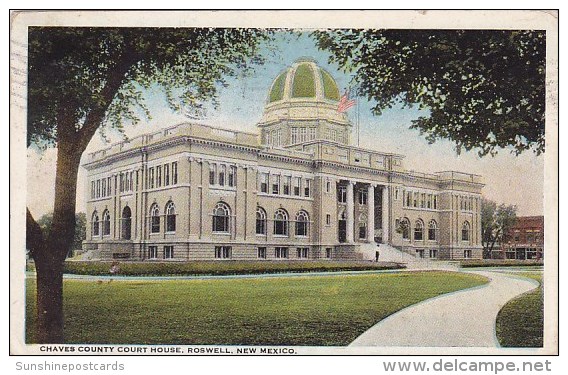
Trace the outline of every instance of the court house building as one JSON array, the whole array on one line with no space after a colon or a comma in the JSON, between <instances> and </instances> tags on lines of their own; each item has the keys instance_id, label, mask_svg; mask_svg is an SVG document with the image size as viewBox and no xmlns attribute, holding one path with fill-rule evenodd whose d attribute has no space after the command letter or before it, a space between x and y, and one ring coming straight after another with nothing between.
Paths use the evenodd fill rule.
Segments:
<instances>
[{"instance_id":1,"label":"court house building","mask_svg":"<svg viewBox=\"0 0 568 375\"><path fill-rule=\"evenodd\" d=\"M259 134L229 130L196 123L184 123L130 139L90 154L83 167L87 170L87 235L82 248L95 258L146 261L345 259L374 259L377 244L422 258L445 259L481 258L481 190L483 186L480 176L450 171L431 174L414 172L405 166L403 155L356 147L352 143L352 125L345 113L337 110L341 97L335 79L311 59L300 59L277 76L269 90L263 115L258 124Z\"/></svg>"}]
</instances>

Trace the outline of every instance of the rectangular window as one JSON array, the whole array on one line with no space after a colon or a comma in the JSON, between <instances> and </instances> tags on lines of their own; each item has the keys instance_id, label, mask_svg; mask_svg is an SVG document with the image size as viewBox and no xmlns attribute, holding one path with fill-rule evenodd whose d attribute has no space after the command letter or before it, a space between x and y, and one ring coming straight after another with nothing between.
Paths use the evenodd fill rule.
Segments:
<instances>
[{"instance_id":1,"label":"rectangular window","mask_svg":"<svg viewBox=\"0 0 568 375\"><path fill-rule=\"evenodd\" d=\"M218 259L230 259L232 255L232 247L230 246L215 246L215 258Z\"/></svg>"},{"instance_id":2,"label":"rectangular window","mask_svg":"<svg viewBox=\"0 0 568 375\"><path fill-rule=\"evenodd\" d=\"M342 186L338 188L338 198L337 198L339 203L346 203L347 193L346 188Z\"/></svg>"},{"instance_id":3,"label":"rectangular window","mask_svg":"<svg viewBox=\"0 0 568 375\"><path fill-rule=\"evenodd\" d=\"M326 248L326 258L331 259L332 257L332 248L328 248L330 247Z\"/></svg>"},{"instance_id":4,"label":"rectangular window","mask_svg":"<svg viewBox=\"0 0 568 375\"><path fill-rule=\"evenodd\" d=\"M296 196L300 196L301 184L301 179L300 177L296 177L294 180L294 195Z\"/></svg>"},{"instance_id":5,"label":"rectangular window","mask_svg":"<svg viewBox=\"0 0 568 375\"><path fill-rule=\"evenodd\" d=\"M172 246L164 246L164 250L163 257L165 259L173 259L174 257L174 247Z\"/></svg>"},{"instance_id":6,"label":"rectangular window","mask_svg":"<svg viewBox=\"0 0 568 375\"><path fill-rule=\"evenodd\" d=\"M96 187L95 187L96 185L95 181L92 181L91 184L91 199L94 199L96 195Z\"/></svg>"},{"instance_id":7,"label":"rectangular window","mask_svg":"<svg viewBox=\"0 0 568 375\"><path fill-rule=\"evenodd\" d=\"M420 206L421 208L425 208L426 198L426 194L424 193L421 194Z\"/></svg>"},{"instance_id":8,"label":"rectangular window","mask_svg":"<svg viewBox=\"0 0 568 375\"><path fill-rule=\"evenodd\" d=\"M470 250L464 250L464 258L466 259L470 259L472 256L472 251Z\"/></svg>"},{"instance_id":9,"label":"rectangular window","mask_svg":"<svg viewBox=\"0 0 568 375\"><path fill-rule=\"evenodd\" d=\"M286 247L276 247L275 250L275 258L288 258L288 248Z\"/></svg>"},{"instance_id":10,"label":"rectangular window","mask_svg":"<svg viewBox=\"0 0 568 375\"><path fill-rule=\"evenodd\" d=\"M305 247L301 247L303 248L297 248L297 258L301 258L305 259L309 257L308 256L309 248Z\"/></svg>"},{"instance_id":11,"label":"rectangular window","mask_svg":"<svg viewBox=\"0 0 568 375\"><path fill-rule=\"evenodd\" d=\"M104 197L106 194L106 179L103 178L102 181L102 196Z\"/></svg>"},{"instance_id":12,"label":"rectangular window","mask_svg":"<svg viewBox=\"0 0 568 375\"><path fill-rule=\"evenodd\" d=\"M164 186L169 186L170 184L170 166L169 164L165 164L164 167Z\"/></svg>"},{"instance_id":13,"label":"rectangular window","mask_svg":"<svg viewBox=\"0 0 568 375\"><path fill-rule=\"evenodd\" d=\"M280 190L280 176L278 175L276 175L272 177L272 194L279 194Z\"/></svg>"},{"instance_id":14,"label":"rectangular window","mask_svg":"<svg viewBox=\"0 0 568 375\"><path fill-rule=\"evenodd\" d=\"M129 190L132 191L133 191L134 181L134 172L132 171L130 172L129 185Z\"/></svg>"},{"instance_id":15,"label":"rectangular window","mask_svg":"<svg viewBox=\"0 0 568 375\"><path fill-rule=\"evenodd\" d=\"M102 181L98 180L97 181L97 187L96 198L100 198L101 194L100 196L100 186L101 188L100 184L101 186L100 182Z\"/></svg>"},{"instance_id":16,"label":"rectangular window","mask_svg":"<svg viewBox=\"0 0 568 375\"><path fill-rule=\"evenodd\" d=\"M433 198L433 209L437 209L437 195L434 195Z\"/></svg>"},{"instance_id":17,"label":"rectangular window","mask_svg":"<svg viewBox=\"0 0 568 375\"><path fill-rule=\"evenodd\" d=\"M231 166L229 167L228 178L228 186L231 187L235 187L236 185L236 180L237 170L236 166Z\"/></svg>"},{"instance_id":18,"label":"rectangular window","mask_svg":"<svg viewBox=\"0 0 568 375\"><path fill-rule=\"evenodd\" d=\"M364 205L368 204L367 203L367 191L361 190L360 189L358 196L359 200L359 204Z\"/></svg>"},{"instance_id":19,"label":"rectangular window","mask_svg":"<svg viewBox=\"0 0 568 375\"><path fill-rule=\"evenodd\" d=\"M172 184L177 184L178 180L177 162L172 162Z\"/></svg>"},{"instance_id":20,"label":"rectangular window","mask_svg":"<svg viewBox=\"0 0 568 375\"><path fill-rule=\"evenodd\" d=\"M258 247L257 256L260 259L266 259L266 247Z\"/></svg>"},{"instance_id":21,"label":"rectangular window","mask_svg":"<svg viewBox=\"0 0 568 375\"><path fill-rule=\"evenodd\" d=\"M162 168L161 166L157 166L156 169L156 187L158 187L158 188L162 186Z\"/></svg>"},{"instance_id":22,"label":"rectangular window","mask_svg":"<svg viewBox=\"0 0 568 375\"><path fill-rule=\"evenodd\" d=\"M330 193L331 191L331 183L328 179L326 182L326 193Z\"/></svg>"},{"instance_id":23,"label":"rectangular window","mask_svg":"<svg viewBox=\"0 0 568 375\"><path fill-rule=\"evenodd\" d=\"M119 191L120 193L124 192L124 175L125 174L121 173L119 175Z\"/></svg>"},{"instance_id":24,"label":"rectangular window","mask_svg":"<svg viewBox=\"0 0 568 375\"><path fill-rule=\"evenodd\" d=\"M154 188L154 168L152 167L153 168L149 168L149 175L148 179L149 183L149 188L152 189Z\"/></svg>"},{"instance_id":25,"label":"rectangular window","mask_svg":"<svg viewBox=\"0 0 568 375\"><path fill-rule=\"evenodd\" d=\"M149 246L148 249L148 259L157 259L158 257L158 247L156 246Z\"/></svg>"},{"instance_id":26,"label":"rectangular window","mask_svg":"<svg viewBox=\"0 0 568 375\"><path fill-rule=\"evenodd\" d=\"M326 214L326 225L331 225L331 216L330 214Z\"/></svg>"},{"instance_id":27,"label":"rectangular window","mask_svg":"<svg viewBox=\"0 0 568 375\"><path fill-rule=\"evenodd\" d=\"M286 195L290 195L291 181L291 176L284 176L283 183L283 194Z\"/></svg>"},{"instance_id":28,"label":"rectangular window","mask_svg":"<svg viewBox=\"0 0 568 375\"><path fill-rule=\"evenodd\" d=\"M221 165L219 169L219 183L217 183L221 186L225 186L226 169L226 165Z\"/></svg>"},{"instance_id":29,"label":"rectangular window","mask_svg":"<svg viewBox=\"0 0 568 375\"><path fill-rule=\"evenodd\" d=\"M413 195L413 207L418 207L418 201L419 193L415 192Z\"/></svg>"},{"instance_id":30,"label":"rectangular window","mask_svg":"<svg viewBox=\"0 0 568 375\"><path fill-rule=\"evenodd\" d=\"M433 249L432 249L430 250L429 251L429 257L432 258L437 258L437 250Z\"/></svg>"},{"instance_id":31,"label":"rectangular window","mask_svg":"<svg viewBox=\"0 0 568 375\"><path fill-rule=\"evenodd\" d=\"M310 179L306 179L305 181L304 192L304 197L310 197L311 195L311 181Z\"/></svg>"},{"instance_id":32,"label":"rectangular window","mask_svg":"<svg viewBox=\"0 0 568 375\"><path fill-rule=\"evenodd\" d=\"M211 185L215 185L216 183L217 165L215 164L210 164L209 179L209 184Z\"/></svg>"},{"instance_id":33,"label":"rectangular window","mask_svg":"<svg viewBox=\"0 0 568 375\"><path fill-rule=\"evenodd\" d=\"M268 193L268 184L269 180L268 173L261 173L260 176L260 191L263 193Z\"/></svg>"}]
</instances>

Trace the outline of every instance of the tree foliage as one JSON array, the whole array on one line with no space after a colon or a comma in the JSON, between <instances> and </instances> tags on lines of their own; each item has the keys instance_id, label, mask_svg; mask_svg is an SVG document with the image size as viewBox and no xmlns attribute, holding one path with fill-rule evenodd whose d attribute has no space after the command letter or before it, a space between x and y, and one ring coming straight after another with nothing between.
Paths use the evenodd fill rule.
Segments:
<instances>
[{"instance_id":1,"label":"tree foliage","mask_svg":"<svg viewBox=\"0 0 568 375\"><path fill-rule=\"evenodd\" d=\"M71 250L81 249L83 240L85 240L86 236L86 213L80 212L75 214L75 225L73 241L71 246ZM48 238L50 233L53 220L53 211L40 217L37 221L42 231L44 237Z\"/></svg>"},{"instance_id":2,"label":"tree foliage","mask_svg":"<svg viewBox=\"0 0 568 375\"><path fill-rule=\"evenodd\" d=\"M502 204L498 206L496 202L483 198L481 204L482 245L483 245L484 258L490 258L495 246L497 243L501 244L505 239L509 231L515 224L517 220L517 207L514 205L508 205Z\"/></svg>"},{"instance_id":3,"label":"tree foliage","mask_svg":"<svg viewBox=\"0 0 568 375\"><path fill-rule=\"evenodd\" d=\"M476 149L480 156L497 153L500 148L511 147L513 152L518 154L526 150L533 150L537 155L545 151L544 131L545 125L545 32L525 30L401 30L339 29L314 32L318 47L331 52L330 60L348 72L354 72L354 84L359 85L358 92L376 103L372 111L379 116L386 109L400 102L409 107L416 105L420 108L429 110L429 115L420 117L412 123L411 127L419 130L430 143L443 138L452 140L456 146L456 151Z\"/></svg>"}]
</instances>

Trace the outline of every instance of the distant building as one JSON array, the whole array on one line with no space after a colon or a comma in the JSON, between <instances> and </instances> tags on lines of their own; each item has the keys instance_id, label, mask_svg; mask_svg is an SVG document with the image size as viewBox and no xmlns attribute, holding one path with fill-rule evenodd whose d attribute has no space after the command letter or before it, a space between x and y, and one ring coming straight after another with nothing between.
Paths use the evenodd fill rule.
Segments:
<instances>
[{"instance_id":1,"label":"distant building","mask_svg":"<svg viewBox=\"0 0 568 375\"><path fill-rule=\"evenodd\" d=\"M196 124L182 124L131 139L90 154L84 166L87 170L87 237L83 249L103 259L159 260L306 259L375 259L376 243L388 245L422 258L445 259L481 258L481 176L451 171L430 174L414 172L405 168L402 155L355 147L351 143L351 124L346 114L340 110L341 96L334 78L310 59L300 59L276 77L267 96L264 113L258 124L260 135Z\"/></svg>"},{"instance_id":2,"label":"distant building","mask_svg":"<svg viewBox=\"0 0 568 375\"><path fill-rule=\"evenodd\" d=\"M499 249L493 251L493 258L500 259L535 260L543 259L544 255L544 216L525 216L523 217L518 217L515 224L504 237L504 239Z\"/></svg>"}]
</instances>

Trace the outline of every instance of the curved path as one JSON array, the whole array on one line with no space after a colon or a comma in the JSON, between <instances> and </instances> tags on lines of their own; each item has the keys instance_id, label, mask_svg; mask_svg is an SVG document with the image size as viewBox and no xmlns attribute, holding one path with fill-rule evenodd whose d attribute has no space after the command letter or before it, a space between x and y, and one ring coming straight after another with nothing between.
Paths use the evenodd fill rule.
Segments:
<instances>
[{"instance_id":1,"label":"curved path","mask_svg":"<svg viewBox=\"0 0 568 375\"><path fill-rule=\"evenodd\" d=\"M444 295L427 300L403 309L379 322L353 341L349 346L382 346L445 347L499 347L495 332L495 324L497 315L500 310L508 301L516 296L536 288L539 284L534 280L507 275L498 272L480 271L467 271L490 278L490 282L481 286Z\"/></svg>"}]
</instances>

